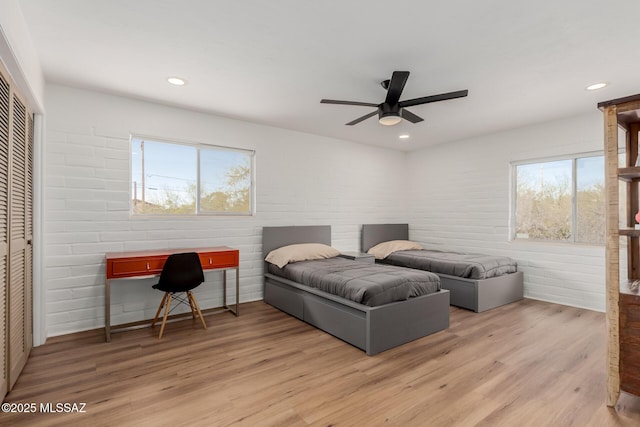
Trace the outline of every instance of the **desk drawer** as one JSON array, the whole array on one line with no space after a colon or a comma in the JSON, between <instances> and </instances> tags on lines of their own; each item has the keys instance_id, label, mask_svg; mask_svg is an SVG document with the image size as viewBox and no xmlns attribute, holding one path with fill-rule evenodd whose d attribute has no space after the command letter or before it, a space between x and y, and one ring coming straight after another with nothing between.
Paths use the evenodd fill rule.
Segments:
<instances>
[{"instance_id":1,"label":"desk drawer","mask_svg":"<svg viewBox=\"0 0 640 427\"><path fill-rule=\"evenodd\" d=\"M139 276L156 275L160 274L167 258L172 252L163 254L161 250L154 253L148 255L143 252L139 252L131 256L126 256L126 253L118 253L117 256L107 256L106 275L108 279L122 278ZM223 268L237 268L239 265L239 251L235 249L221 250L218 248L208 248L202 252L198 252L201 263L204 270L218 269Z\"/></svg>"},{"instance_id":2,"label":"desk drawer","mask_svg":"<svg viewBox=\"0 0 640 427\"><path fill-rule=\"evenodd\" d=\"M149 257L151 258L132 259L112 260L107 267L110 271L109 277L115 278L120 277L126 277L148 275L159 274L162 270L166 257Z\"/></svg>"},{"instance_id":3,"label":"desk drawer","mask_svg":"<svg viewBox=\"0 0 640 427\"><path fill-rule=\"evenodd\" d=\"M214 252L208 252L199 254L200 259L203 269L222 268L228 268L237 267L239 263L239 251L218 251Z\"/></svg>"}]
</instances>

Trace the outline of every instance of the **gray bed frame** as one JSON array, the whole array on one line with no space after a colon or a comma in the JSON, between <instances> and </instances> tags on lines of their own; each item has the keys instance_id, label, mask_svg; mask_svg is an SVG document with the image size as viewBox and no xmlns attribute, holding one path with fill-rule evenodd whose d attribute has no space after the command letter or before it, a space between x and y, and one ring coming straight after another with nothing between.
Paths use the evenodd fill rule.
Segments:
<instances>
[{"instance_id":1,"label":"gray bed frame","mask_svg":"<svg viewBox=\"0 0 640 427\"><path fill-rule=\"evenodd\" d=\"M277 276L269 273L265 264L264 301L277 308L365 351L367 355L373 355L449 327L449 291L443 290L431 294L374 307L363 305ZM265 257L272 250L286 245L304 243L320 243L331 245L331 226L289 226L285 227L263 227L263 253Z\"/></svg>"},{"instance_id":2,"label":"gray bed frame","mask_svg":"<svg viewBox=\"0 0 640 427\"><path fill-rule=\"evenodd\" d=\"M451 291L450 299L452 305L480 312L517 301L522 299L524 295L523 274L520 270L516 272L486 279L469 279L437 273L441 280L441 287ZM361 250L365 253L372 247L382 242L393 240L409 240L408 224L365 224L362 229Z\"/></svg>"}]
</instances>

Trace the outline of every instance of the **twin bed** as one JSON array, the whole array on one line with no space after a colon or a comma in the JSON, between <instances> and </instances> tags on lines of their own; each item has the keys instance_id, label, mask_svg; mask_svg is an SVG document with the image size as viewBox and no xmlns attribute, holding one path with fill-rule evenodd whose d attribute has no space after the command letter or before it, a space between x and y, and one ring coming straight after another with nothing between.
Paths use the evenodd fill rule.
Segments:
<instances>
[{"instance_id":1,"label":"twin bed","mask_svg":"<svg viewBox=\"0 0 640 427\"><path fill-rule=\"evenodd\" d=\"M264 302L343 340L372 355L448 328L449 324L449 304L480 312L523 299L523 273L517 271L517 264L511 258L424 250L401 250L385 255L374 264L339 256L339 252L331 247L331 226L263 227L263 253L265 260ZM408 224L366 224L362 231L362 251L375 250L395 241L408 241Z\"/></svg>"},{"instance_id":2,"label":"twin bed","mask_svg":"<svg viewBox=\"0 0 640 427\"><path fill-rule=\"evenodd\" d=\"M440 277L442 288L451 291L451 304L478 312L484 311L523 299L523 273L518 271L516 262L508 257L491 256L451 252L420 250L400 250L376 262L434 272ZM408 241L408 224L364 224L362 231L361 250L366 252L384 242L401 241Z\"/></svg>"},{"instance_id":3,"label":"twin bed","mask_svg":"<svg viewBox=\"0 0 640 427\"><path fill-rule=\"evenodd\" d=\"M305 260L279 266L266 261L265 271L264 302L339 338L372 355L447 328L449 324L449 291L440 289L440 279L432 273L389 266L376 265L339 257L332 257L325 259ZM289 227L263 227L263 253L265 258L275 250L300 244L315 243L331 246L331 230L330 226L293 226ZM329 293L346 286L348 290L341 296Z\"/></svg>"}]
</instances>

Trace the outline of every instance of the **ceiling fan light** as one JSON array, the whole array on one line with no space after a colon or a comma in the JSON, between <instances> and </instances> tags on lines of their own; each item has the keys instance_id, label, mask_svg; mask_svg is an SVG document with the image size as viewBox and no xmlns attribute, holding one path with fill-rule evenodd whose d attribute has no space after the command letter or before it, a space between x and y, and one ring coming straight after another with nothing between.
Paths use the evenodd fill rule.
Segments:
<instances>
[{"instance_id":1,"label":"ceiling fan light","mask_svg":"<svg viewBox=\"0 0 640 427\"><path fill-rule=\"evenodd\" d=\"M387 115L379 117L379 123L386 126L392 126L397 124L401 122L401 117L397 115Z\"/></svg>"}]
</instances>

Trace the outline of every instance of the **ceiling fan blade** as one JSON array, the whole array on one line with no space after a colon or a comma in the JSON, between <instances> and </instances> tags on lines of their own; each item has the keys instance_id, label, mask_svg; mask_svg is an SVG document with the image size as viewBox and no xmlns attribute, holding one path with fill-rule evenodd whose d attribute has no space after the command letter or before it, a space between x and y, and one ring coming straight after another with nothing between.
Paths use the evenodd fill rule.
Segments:
<instances>
[{"instance_id":1,"label":"ceiling fan blade","mask_svg":"<svg viewBox=\"0 0 640 427\"><path fill-rule=\"evenodd\" d=\"M350 105L360 106L377 107L378 105L379 104L367 103L363 102L347 101L335 100L327 99L323 99L319 102L329 104Z\"/></svg>"},{"instance_id":2,"label":"ceiling fan blade","mask_svg":"<svg viewBox=\"0 0 640 427\"><path fill-rule=\"evenodd\" d=\"M397 104L399 100L405 85L410 73L407 71L394 71L391 79L388 86L386 100L385 98L385 103L392 105Z\"/></svg>"},{"instance_id":3,"label":"ceiling fan blade","mask_svg":"<svg viewBox=\"0 0 640 427\"><path fill-rule=\"evenodd\" d=\"M351 126L359 123L377 114L379 112L376 110L372 112L356 119L348 123L346 123L346 125Z\"/></svg>"},{"instance_id":4,"label":"ceiling fan blade","mask_svg":"<svg viewBox=\"0 0 640 427\"><path fill-rule=\"evenodd\" d=\"M405 109L401 109L401 117L405 119L414 124L422 121L424 120L420 117L416 115Z\"/></svg>"},{"instance_id":5,"label":"ceiling fan blade","mask_svg":"<svg viewBox=\"0 0 640 427\"><path fill-rule=\"evenodd\" d=\"M398 102L401 108L418 105L434 102L452 99L464 97L468 96L468 90L462 90L460 91L452 92L435 95Z\"/></svg>"}]
</instances>

